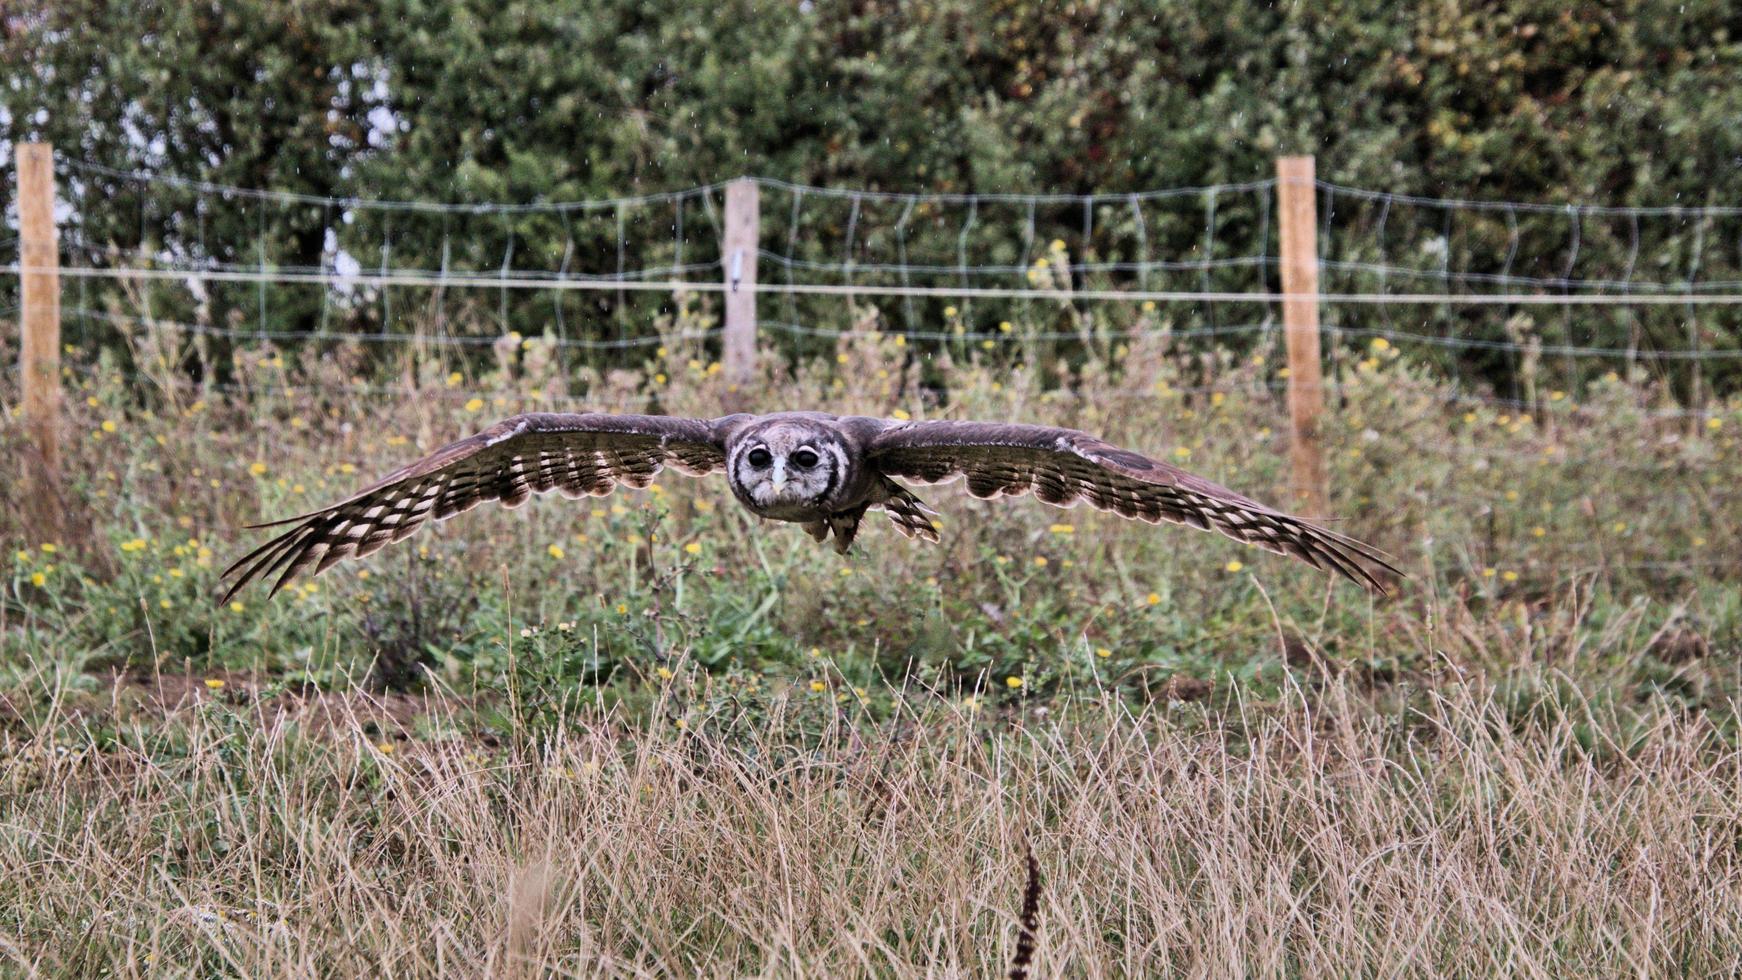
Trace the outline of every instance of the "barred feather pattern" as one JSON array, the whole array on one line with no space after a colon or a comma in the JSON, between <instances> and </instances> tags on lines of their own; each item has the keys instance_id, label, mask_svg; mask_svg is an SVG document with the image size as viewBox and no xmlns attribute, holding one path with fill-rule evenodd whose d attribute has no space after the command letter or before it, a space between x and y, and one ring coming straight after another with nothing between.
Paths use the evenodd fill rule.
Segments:
<instances>
[{"instance_id":1,"label":"barred feather pattern","mask_svg":"<svg viewBox=\"0 0 1742 980\"><path fill-rule=\"evenodd\" d=\"M1382 552L1352 538L1266 506L1174 466L1109 444L1076 430L1014 424L932 421L893 427L878 435L869 446L870 462L885 474L918 483L937 484L965 478L969 494L983 500L1031 493L1045 503L1069 509L1084 501L1094 508L1151 524L1170 522L1218 532L1230 538L1340 574L1380 593L1388 590L1384 576L1402 576Z\"/></svg>"},{"instance_id":2,"label":"barred feather pattern","mask_svg":"<svg viewBox=\"0 0 1742 980\"><path fill-rule=\"evenodd\" d=\"M618 485L645 489L667 464L688 475L703 475L724 468L724 448L706 421L646 416L536 414L513 417L471 437L450 444L335 505L291 519L256 526L295 525L233 563L223 575L236 577L221 601L226 602L251 581L274 576L273 595L302 573L317 574L348 558L360 558L407 537L431 521L444 520L492 500L514 509L534 495L554 490L569 498L605 495Z\"/></svg>"}]
</instances>

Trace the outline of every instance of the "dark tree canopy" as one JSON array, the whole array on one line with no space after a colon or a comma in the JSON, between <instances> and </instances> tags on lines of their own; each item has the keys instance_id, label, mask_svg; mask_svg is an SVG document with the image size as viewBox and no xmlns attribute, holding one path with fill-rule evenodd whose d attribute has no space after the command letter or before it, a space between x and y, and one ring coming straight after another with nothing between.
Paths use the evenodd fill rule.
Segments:
<instances>
[{"instance_id":1,"label":"dark tree canopy","mask_svg":"<svg viewBox=\"0 0 1742 980\"><path fill-rule=\"evenodd\" d=\"M1620 2L1572 11L1540 0L1455 4L1201 2L1141 5L1106 2L844 2L455 0L179 2L36 0L6 14L0 57L10 67L2 99L11 139L47 139L69 158L248 187L398 200L538 202L668 190L750 174L809 184L895 190L1112 192L1265 178L1280 153L1315 153L1322 179L1403 193L1528 201L1698 205L1742 199L1742 15L1733 4ZM215 261L249 261L264 238L279 265L314 265L331 218L317 207L197 212L172 201L136 202L137 189L114 185L87 218L87 237L128 247L147 236L205 242ZM396 262L435 265L435 230L392 228ZM554 264L562 239L553 227L512 228L528 262ZM1690 229L1676 228L1658 243L1665 265L1685 264ZM309 300L274 296L274 311L306 326ZM503 247L480 233L463 235L484 264Z\"/></svg>"}]
</instances>

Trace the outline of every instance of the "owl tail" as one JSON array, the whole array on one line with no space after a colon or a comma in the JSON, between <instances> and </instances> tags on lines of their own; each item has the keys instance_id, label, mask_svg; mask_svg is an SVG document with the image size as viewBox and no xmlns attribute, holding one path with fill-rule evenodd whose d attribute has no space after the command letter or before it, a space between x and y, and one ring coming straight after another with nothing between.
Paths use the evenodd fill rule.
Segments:
<instances>
[{"instance_id":1,"label":"owl tail","mask_svg":"<svg viewBox=\"0 0 1742 980\"><path fill-rule=\"evenodd\" d=\"M911 538L916 536L933 543L940 542L939 534L929 515L935 513L910 491L885 477L882 490L888 495L881 505L902 535Z\"/></svg>"}]
</instances>

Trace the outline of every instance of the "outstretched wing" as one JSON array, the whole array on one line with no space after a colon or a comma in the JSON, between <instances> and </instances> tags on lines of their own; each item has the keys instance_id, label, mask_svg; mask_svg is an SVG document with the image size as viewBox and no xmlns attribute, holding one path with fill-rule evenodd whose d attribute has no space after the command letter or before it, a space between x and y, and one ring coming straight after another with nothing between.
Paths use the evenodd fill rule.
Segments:
<instances>
[{"instance_id":1,"label":"outstretched wing","mask_svg":"<svg viewBox=\"0 0 1742 980\"><path fill-rule=\"evenodd\" d=\"M983 499L1030 493L1049 504L1068 508L1085 501L1095 508L1151 523L1166 521L1219 532L1236 540L1299 559L1315 567L1333 571L1381 592L1387 591L1381 574L1402 576L1383 553L1356 540L1263 505L1174 466L1109 444L1077 430L1017 424L941 421L895 423L872 439L867 450L870 463L884 474L920 483L943 483L965 476L969 493Z\"/></svg>"},{"instance_id":2,"label":"outstretched wing","mask_svg":"<svg viewBox=\"0 0 1742 980\"><path fill-rule=\"evenodd\" d=\"M440 449L338 503L314 512L254 527L295 525L232 564L223 575L236 577L221 601L226 602L253 579L277 575L272 594L305 570L317 574L343 559L365 556L416 531L430 520L442 520L491 500L516 508L534 494L557 490L569 498L607 494L617 483L644 489L666 465L699 477L725 467L724 436L738 417L711 420L632 415L539 413L515 416Z\"/></svg>"}]
</instances>

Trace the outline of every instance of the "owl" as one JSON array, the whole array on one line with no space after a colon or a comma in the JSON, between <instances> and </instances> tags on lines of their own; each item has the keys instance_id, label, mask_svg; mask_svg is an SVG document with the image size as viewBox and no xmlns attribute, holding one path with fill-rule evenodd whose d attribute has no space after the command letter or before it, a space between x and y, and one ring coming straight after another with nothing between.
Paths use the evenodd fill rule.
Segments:
<instances>
[{"instance_id":1,"label":"owl","mask_svg":"<svg viewBox=\"0 0 1742 980\"><path fill-rule=\"evenodd\" d=\"M443 520L491 500L515 508L535 494L555 490L570 498L607 494L618 484L644 489L667 466L689 476L723 473L737 502L757 517L801 525L813 538L847 554L868 511L882 510L902 535L938 542L930 509L904 484L939 484L965 477L968 493L983 500L1031 493L1044 503L1067 508L1079 503L1148 523L1188 524L1329 570L1380 593L1399 572L1380 551L1349 537L1253 501L1211 481L1073 429L967 421L912 421L785 411L766 415L735 414L711 420L627 414L527 414L514 416L413 462L344 500L308 514L257 526L289 528L232 564L224 574L232 580L223 603L256 578L274 578L273 594L302 573L317 574L343 559L365 556L412 534L431 520Z\"/></svg>"}]
</instances>

